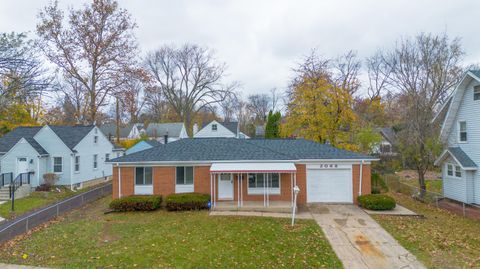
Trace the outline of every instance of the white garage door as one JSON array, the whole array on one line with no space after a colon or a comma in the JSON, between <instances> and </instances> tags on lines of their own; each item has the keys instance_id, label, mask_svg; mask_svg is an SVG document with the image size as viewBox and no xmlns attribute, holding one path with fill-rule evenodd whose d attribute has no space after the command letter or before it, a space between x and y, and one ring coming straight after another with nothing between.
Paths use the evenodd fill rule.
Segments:
<instances>
[{"instance_id":1,"label":"white garage door","mask_svg":"<svg viewBox=\"0 0 480 269\"><path fill-rule=\"evenodd\" d=\"M307 172L307 202L310 203L316 202L335 203L353 203L352 177L352 173L350 169L337 169L331 170L309 169Z\"/></svg>"}]
</instances>

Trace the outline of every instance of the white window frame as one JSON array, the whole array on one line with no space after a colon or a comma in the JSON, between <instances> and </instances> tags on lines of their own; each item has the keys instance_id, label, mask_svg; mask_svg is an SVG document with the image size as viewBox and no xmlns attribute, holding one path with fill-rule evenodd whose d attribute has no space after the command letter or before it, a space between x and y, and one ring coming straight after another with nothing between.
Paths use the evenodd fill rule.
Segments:
<instances>
[{"instance_id":1,"label":"white window frame","mask_svg":"<svg viewBox=\"0 0 480 269\"><path fill-rule=\"evenodd\" d=\"M135 186L153 186L153 167L149 166L137 166L136 168L135 166L135 171L134 182ZM144 184L137 184L137 169L143 169L143 176L142 183ZM146 180L145 174L146 176L145 169L147 168L151 169L151 184L145 184Z\"/></svg>"},{"instance_id":2,"label":"white window frame","mask_svg":"<svg viewBox=\"0 0 480 269\"><path fill-rule=\"evenodd\" d=\"M105 161L109 161L110 159L110 155L111 154L107 153L105 155Z\"/></svg>"},{"instance_id":3,"label":"white window frame","mask_svg":"<svg viewBox=\"0 0 480 269\"><path fill-rule=\"evenodd\" d=\"M79 173L80 171L80 156L75 156L74 159L74 171L75 173ZM77 159L78 157L78 161Z\"/></svg>"},{"instance_id":4,"label":"white window frame","mask_svg":"<svg viewBox=\"0 0 480 269\"><path fill-rule=\"evenodd\" d=\"M94 144L98 144L99 135L98 137L98 135L94 135Z\"/></svg>"},{"instance_id":5,"label":"white window frame","mask_svg":"<svg viewBox=\"0 0 480 269\"><path fill-rule=\"evenodd\" d=\"M453 177L455 173L454 170L454 165L449 163L447 163L446 166L446 170L447 176L452 177ZM451 174L448 173L451 172Z\"/></svg>"},{"instance_id":6,"label":"white window frame","mask_svg":"<svg viewBox=\"0 0 480 269\"><path fill-rule=\"evenodd\" d=\"M218 125L216 124L212 124L211 127L212 131L217 131L218 129Z\"/></svg>"},{"instance_id":7,"label":"white window frame","mask_svg":"<svg viewBox=\"0 0 480 269\"><path fill-rule=\"evenodd\" d=\"M93 157L93 169L96 170L98 169L98 154L94 154Z\"/></svg>"},{"instance_id":8,"label":"white window frame","mask_svg":"<svg viewBox=\"0 0 480 269\"><path fill-rule=\"evenodd\" d=\"M175 179L174 177L175 183L175 192L177 193L181 193L194 192L195 176L195 167L186 165L187 166L176 166L175 169ZM184 184L178 184L177 181L177 169L183 167L184 171ZM187 167L191 167L192 169L192 183L190 184L185 184L186 180L186 171Z\"/></svg>"},{"instance_id":9,"label":"white window frame","mask_svg":"<svg viewBox=\"0 0 480 269\"><path fill-rule=\"evenodd\" d=\"M281 193L281 173L249 173L247 176L247 190L249 195L263 195L265 191L268 191L268 194L273 195L280 195ZM250 178L250 174L255 174L255 183L257 180L257 174L263 174L267 175L267 181L270 176L268 175L277 174L278 174L278 180L279 182L278 187L274 187L268 186L268 190L264 187L250 187L250 183L249 178ZM265 178L264 181L265 183Z\"/></svg>"},{"instance_id":10,"label":"white window frame","mask_svg":"<svg viewBox=\"0 0 480 269\"><path fill-rule=\"evenodd\" d=\"M476 101L480 101L480 85L477 85L473 87L473 100Z\"/></svg>"},{"instance_id":11,"label":"white window frame","mask_svg":"<svg viewBox=\"0 0 480 269\"><path fill-rule=\"evenodd\" d=\"M462 178L463 174L463 172L460 166L456 165L455 164L455 169L454 174L456 178ZM457 173L460 173L460 175L457 175Z\"/></svg>"},{"instance_id":12,"label":"white window frame","mask_svg":"<svg viewBox=\"0 0 480 269\"><path fill-rule=\"evenodd\" d=\"M460 120L458 123L458 142L461 143L468 143L468 126L467 121L463 120ZM465 123L465 130L466 131L462 132L461 127L462 123ZM464 133L465 133L465 139L467 140L462 140L461 138L461 134Z\"/></svg>"},{"instance_id":13,"label":"white window frame","mask_svg":"<svg viewBox=\"0 0 480 269\"><path fill-rule=\"evenodd\" d=\"M53 156L52 159L52 172L56 174L63 174L64 168L63 166L64 162L63 157L61 156ZM61 160L61 171L59 172L55 172L55 158L60 158Z\"/></svg>"}]
</instances>

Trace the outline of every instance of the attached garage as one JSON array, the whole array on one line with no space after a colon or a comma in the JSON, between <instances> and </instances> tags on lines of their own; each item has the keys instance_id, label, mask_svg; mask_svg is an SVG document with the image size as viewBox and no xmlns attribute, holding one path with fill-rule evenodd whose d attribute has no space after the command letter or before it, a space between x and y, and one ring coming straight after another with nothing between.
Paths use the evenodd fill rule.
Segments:
<instances>
[{"instance_id":1,"label":"attached garage","mask_svg":"<svg viewBox=\"0 0 480 269\"><path fill-rule=\"evenodd\" d=\"M327 168L307 168L307 203L323 202L324 203L353 203L353 197L352 174L351 166L341 167L335 165L332 169L330 166Z\"/></svg>"}]
</instances>

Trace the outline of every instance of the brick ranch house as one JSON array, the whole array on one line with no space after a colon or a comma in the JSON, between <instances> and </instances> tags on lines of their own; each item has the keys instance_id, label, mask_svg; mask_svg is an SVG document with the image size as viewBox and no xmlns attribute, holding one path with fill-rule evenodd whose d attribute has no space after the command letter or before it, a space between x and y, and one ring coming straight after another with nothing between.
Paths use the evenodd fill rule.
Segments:
<instances>
[{"instance_id":1,"label":"brick ranch house","mask_svg":"<svg viewBox=\"0 0 480 269\"><path fill-rule=\"evenodd\" d=\"M158 195L192 192L210 194L212 198L212 206L227 202L241 208L246 203L254 203L268 207L280 202L289 206L293 205L293 186L301 188L297 198L299 205L316 202L335 203L355 203L359 194L369 194L371 190L371 162L377 160L373 157L335 148L331 146L302 139L246 139L224 138L191 138L177 141L114 159L110 160L113 165L113 198L135 195L153 194Z\"/></svg>"}]
</instances>

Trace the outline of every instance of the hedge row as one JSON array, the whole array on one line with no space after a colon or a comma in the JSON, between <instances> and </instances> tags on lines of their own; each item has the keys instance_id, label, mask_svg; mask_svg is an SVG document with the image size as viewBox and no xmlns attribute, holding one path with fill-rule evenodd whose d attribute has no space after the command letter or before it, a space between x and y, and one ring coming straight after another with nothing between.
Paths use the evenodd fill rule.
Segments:
<instances>
[{"instance_id":1,"label":"hedge row","mask_svg":"<svg viewBox=\"0 0 480 269\"><path fill-rule=\"evenodd\" d=\"M208 209L210 199L210 195L206 194L194 193L184 193L180 194L172 194L166 197L166 209L170 211L198 210L204 209Z\"/></svg>"},{"instance_id":2,"label":"hedge row","mask_svg":"<svg viewBox=\"0 0 480 269\"><path fill-rule=\"evenodd\" d=\"M152 195L134 195L113 200L110 204L110 208L115 211L123 212L126 211L152 211L160 208L162 203L162 196ZM209 208L210 195L206 194L192 193L185 193L181 194L174 194L167 196L165 205L167 210L172 211L197 210L205 209Z\"/></svg>"},{"instance_id":3,"label":"hedge row","mask_svg":"<svg viewBox=\"0 0 480 269\"><path fill-rule=\"evenodd\" d=\"M152 195L135 195L133 196L129 196L120 198L113 200L110 204L110 208L115 211L152 211L157 209L161 207L162 200L162 196Z\"/></svg>"},{"instance_id":4,"label":"hedge row","mask_svg":"<svg viewBox=\"0 0 480 269\"><path fill-rule=\"evenodd\" d=\"M359 205L360 206L366 209L373 210L392 210L396 205L395 199L391 197L386 195L378 194L370 194L366 195L362 195L358 197L358 201Z\"/></svg>"}]
</instances>

